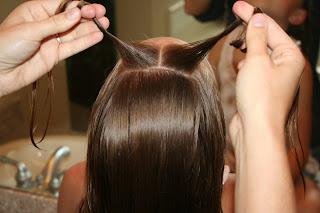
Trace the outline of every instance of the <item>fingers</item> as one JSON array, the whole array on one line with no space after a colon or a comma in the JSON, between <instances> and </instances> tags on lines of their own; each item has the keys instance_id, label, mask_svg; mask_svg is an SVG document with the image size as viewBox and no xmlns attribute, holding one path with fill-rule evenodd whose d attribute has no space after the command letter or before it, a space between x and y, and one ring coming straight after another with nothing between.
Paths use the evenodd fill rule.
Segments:
<instances>
[{"instance_id":1,"label":"fingers","mask_svg":"<svg viewBox=\"0 0 320 213\"><path fill-rule=\"evenodd\" d=\"M82 16L85 18L90 18L95 17L91 15L95 15L98 19L99 18L105 15L105 7L99 4L90 4L92 5L87 5L82 8L86 10L84 10ZM43 0L39 2L50 16L54 16L55 14L55 12L62 0ZM79 3L81 1L73 1L69 0L72 2L68 5L67 10L76 7Z\"/></svg>"},{"instance_id":2,"label":"fingers","mask_svg":"<svg viewBox=\"0 0 320 213\"><path fill-rule=\"evenodd\" d=\"M304 66L304 58L301 53L301 52L297 46L292 40L281 28L277 23L264 13L266 27L258 27L254 26L254 22L257 21L258 17L262 18L262 14L255 14L253 17L253 13L254 7L243 1L239 1L234 4L233 10L236 14L245 21L249 23L246 40L248 48L248 56L251 55L264 54L266 50L266 44L272 50L271 57L274 64L285 69L289 68L300 71L300 68Z\"/></svg>"},{"instance_id":3,"label":"fingers","mask_svg":"<svg viewBox=\"0 0 320 213\"><path fill-rule=\"evenodd\" d=\"M84 50L100 42L103 38L103 33L101 32L94 32L85 36L72 41L66 43L62 43L59 47L59 61L63 60Z\"/></svg>"},{"instance_id":4,"label":"fingers","mask_svg":"<svg viewBox=\"0 0 320 213\"><path fill-rule=\"evenodd\" d=\"M268 24L266 18L264 14L255 14L250 20L247 30L246 40L247 48L247 57L254 57L262 55L268 55L268 27L267 29Z\"/></svg>"},{"instance_id":5,"label":"fingers","mask_svg":"<svg viewBox=\"0 0 320 213\"><path fill-rule=\"evenodd\" d=\"M241 18L243 20L248 23L251 18L253 15L254 11L254 7L247 3L243 1L237 1L233 6L233 10L234 14Z\"/></svg>"},{"instance_id":6,"label":"fingers","mask_svg":"<svg viewBox=\"0 0 320 213\"><path fill-rule=\"evenodd\" d=\"M270 16L265 15L266 18L268 23L268 45L272 50L276 48L278 45L282 44L286 44L295 45L293 42L281 28L281 27L277 25L275 21L269 17ZM247 3L243 1L238 1L234 4L233 9L234 13L238 16L243 20L248 23L251 18L253 15L254 7Z\"/></svg>"},{"instance_id":7,"label":"fingers","mask_svg":"<svg viewBox=\"0 0 320 213\"><path fill-rule=\"evenodd\" d=\"M81 10L83 19L84 18L90 18L90 19L95 17L99 18L104 16L106 13L106 9L102 5L96 4L90 4L92 5L88 5L84 6Z\"/></svg>"},{"instance_id":8,"label":"fingers","mask_svg":"<svg viewBox=\"0 0 320 213\"><path fill-rule=\"evenodd\" d=\"M94 32L100 32L100 30L94 22L90 21L91 22L85 22L80 24L73 28L72 29L70 32L60 33L59 35L61 39L62 43L65 43L79 38L87 35ZM98 19L102 26L106 29L109 27L109 20L105 17L100 17L102 18Z\"/></svg>"},{"instance_id":9,"label":"fingers","mask_svg":"<svg viewBox=\"0 0 320 213\"><path fill-rule=\"evenodd\" d=\"M79 25L81 27L76 27L77 30L72 30L71 33L67 31L77 24L80 20L82 18L91 20L93 17L97 17L101 23L104 28L107 29L109 25L109 20L104 16L106 12L105 8L101 5L97 4L87 5L82 8L81 10L75 7L80 2L76 1L70 3L68 7L67 11L44 20L38 22L32 23L28 25L29 30L27 32L26 37L32 40L40 41L52 35L65 32L69 36L65 36L63 42L69 42L72 38L75 39L93 32L99 30L92 21L85 21ZM54 1L50 1L52 2L46 6L52 5ZM38 32L35 39L34 32ZM63 37L61 34L60 37Z\"/></svg>"},{"instance_id":10,"label":"fingers","mask_svg":"<svg viewBox=\"0 0 320 213\"><path fill-rule=\"evenodd\" d=\"M29 29L28 30L25 35L27 37L31 40L41 41L46 38L52 35L59 33L64 32L72 28L75 24L79 22L81 18L81 13L80 9L76 8L74 8L70 10L60 14L56 15L44 20L27 24L26 29Z\"/></svg>"}]
</instances>

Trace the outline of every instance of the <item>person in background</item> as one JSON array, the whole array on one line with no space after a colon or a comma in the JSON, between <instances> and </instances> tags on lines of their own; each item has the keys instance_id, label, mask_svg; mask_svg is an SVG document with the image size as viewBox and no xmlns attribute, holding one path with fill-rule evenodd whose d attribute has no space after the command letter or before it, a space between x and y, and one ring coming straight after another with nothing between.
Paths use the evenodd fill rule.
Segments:
<instances>
[{"instance_id":1,"label":"person in background","mask_svg":"<svg viewBox=\"0 0 320 213\"><path fill-rule=\"evenodd\" d=\"M290 162L292 174L294 179L299 208L299 212L320 212L320 198L312 195L318 194L319 190L315 182L309 177L305 175L306 185L306 199L304 199L304 187L303 182L300 177L300 171L299 166L303 169L308 162L309 158L311 135L312 111L312 94L313 90L312 83L313 82L312 69L308 60L302 77L300 91L299 104L298 129L302 147L296 145L300 166L297 162L297 158L294 152L288 147L288 157ZM245 59L246 54L239 50L234 49L229 44L238 37L242 29L239 28L218 42L216 46L211 51L209 55L209 61L214 68L218 77L221 94L221 99L225 115L227 128L230 123L235 113L237 112L235 87L237 78L238 66L239 62ZM271 17L286 31L293 25L296 26L303 24L307 17L307 10L303 8L304 1L300 0L290 0L286 1L270 0L246 0L246 2L259 7L267 14ZM227 163L230 167L232 172L236 172L236 160L234 156L233 149L230 143L231 142L230 135L227 135ZM301 42L292 38L297 45L301 47Z\"/></svg>"},{"instance_id":2,"label":"person in background","mask_svg":"<svg viewBox=\"0 0 320 213\"><path fill-rule=\"evenodd\" d=\"M222 17L226 12L226 6L227 8L227 26L231 24L235 19L235 17L232 12L232 5L238 0L185 0L185 13L194 16L198 21L202 22L213 21L218 19ZM320 35L320 30L317 24L320 17L320 2L317 0L307 0L305 4L309 14L309 20L307 20L309 28L311 33L309 33L308 38L310 42L310 46L308 48L309 50L305 52L309 60L313 69L315 69L318 56L319 39Z\"/></svg>"},{"instance_id":3,"label":"person in background","mask_svg":"<svg viewBox=\"0 0 320 213\"><path fill-rule=\"evenodd\" d=\"M185 0L185 12L190 15L192 15L199 21L204 22L216 20L223 16L227 11L227 25L229 25L235 20L235 16L234 16L232 11L232 7L236 0ZM227 6L227 10L226 12L226 8Z\"/></svg>"},{"instance_id":4,"label":"person in background","mask_svg":"<svg viewBox=\"0 0 320 213\"><path fill-rule=\"evenodd\" d=\"M318 74L316 69L316 65L318 58L318 54L320 33L320 29L318 26L318 20L320 20L320 1L316 0L306 0L305 3L305 7L308 11L307 19L304 24L306 26L307 30L299 28L300 33L305 35L303 39L303 43L305 46L304 51L311 64L313 76L312 112L312 121L311 144L311 151L315 159L320 162L320 131L317 130L320 125L320 84ZM236 0L185 0L185 12L190 15L193 15L198 21L202 22L213 21L219 18L225 14L225 7L228 6L227 15L227 25L231 24L235 19L235 17L232 12L232 5ZM320 173L319 176L320 179Z\"/></svg>"}]
</instances>

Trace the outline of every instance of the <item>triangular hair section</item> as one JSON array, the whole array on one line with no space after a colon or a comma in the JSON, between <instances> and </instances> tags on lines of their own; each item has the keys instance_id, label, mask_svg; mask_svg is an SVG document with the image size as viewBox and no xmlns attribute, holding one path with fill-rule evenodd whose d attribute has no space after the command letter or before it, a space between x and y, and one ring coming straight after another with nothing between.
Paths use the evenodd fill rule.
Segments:
<instances>
[{"instance_id":1,"label":"triangular hair section","mask_svg":"<svg viewBox=\"0 0 320 213\"><path fill-rule=\"evenodd\" d=\"M126 66L133 69L144 68L152 66L154 66L157 64L159 51L155 48L151 46L147 45L143 45L139 43L130 43L124 42L108 32L107 31L107 36L112 40L115 45L118 52L122 60L122 63Z\"/></svg>"},{"instance_id":2,"label":"triangular hair section","mask_svg":"<svg viewBox=\"0 0 320 213\"><path fill-rule=\"evenodd\" d=\"M105 29L103 27L96 17L93 20L97 26L102 32L105 36L112 40L115 45L118 52L122 60L123 65L124 65L132 69L144 68L147 67L156 65L157 62L158 52L155 48L146 45L142 45L138 43L130 43L124 42L119 39L115 36L110 33ZM81 9L84 6L90 4L90 3L83 1L82 1L76 6ZM64 6L60 6L61 8ZM70 0L65 0L68 1Z\"/></svg>"},{"instance_id":3,"label":"triangular hair section","mask_svg":"<svg viewBox=\"0 0 320 213\"><path fill-rule=\"evenodd\" d=\"M183 70L194 71L196 68L205 57L215 44L222 38L227 35L231 32L237 27L242 24L242 20L238 18L224 31L218 35L214 37L204 40L184 45L182 48L175 48L175 46L170 47L165 54L164 59L164 65L168 67L173 67L176 69Z\"/></svg>"}]
</instances>

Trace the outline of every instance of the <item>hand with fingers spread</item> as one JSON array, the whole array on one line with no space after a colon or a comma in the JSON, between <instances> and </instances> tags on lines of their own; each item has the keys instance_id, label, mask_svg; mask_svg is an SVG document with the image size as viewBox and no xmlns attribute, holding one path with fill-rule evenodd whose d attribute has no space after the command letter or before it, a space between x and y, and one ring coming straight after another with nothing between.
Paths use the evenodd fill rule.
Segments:
<instances>
[{"instance_id":1,"label":"hand with fingers spread","mask_svg":"<svg viewBox=\"0 0 320 213\"><path fill-rule=\"evenodd\" d=\"M109 22L105 16L105 9L102 5L94 4L85 6L81 10L76 7L79 1L75 1L70 4L65 12L55 15L55 12L62 0L40 0L26 2L15 9L0 26L0 98L25 86L32 83L43 75L51 70L58 62L82 51L100 42L103 38L103 34L90 18L97 17L104 28L108 28Z\"/></svg>"},{"instance_id":2,"label":"hand with fingers spread","mask_svg":"<svg viewBox=\"0 0 320 213\"><path fill-rule=\"evenodd\" d=\"M230 134L236 157L236 185L235 206L236 212L297 212L293 183L288 160L284 134L286 121L294 99L305 64L304 58L300 50L280 27L271 18L264 14L253 14L254 8L245 2L239 0L233 7L235 14L248 23L246 38L247 52L246 58L238 64L239 71L236 82L236 101L238 112L234 117L230 125Z\"/></svg>"}]
</instances>

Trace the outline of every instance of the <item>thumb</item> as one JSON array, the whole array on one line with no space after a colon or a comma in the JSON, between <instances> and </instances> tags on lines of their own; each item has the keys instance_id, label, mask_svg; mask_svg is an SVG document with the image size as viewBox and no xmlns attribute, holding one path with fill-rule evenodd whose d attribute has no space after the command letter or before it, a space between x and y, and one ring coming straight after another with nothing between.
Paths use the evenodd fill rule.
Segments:
<instances>
[{"instance_id":1,"label":"thumb","mask_svg":"<svg viewBox=\"0 0 320 213\"><path fill-rule=\"evenodd\" d=\"M33 30L33 36L36 36L32 39L35 40L41 41L44 39L52 35L59 33L64 32L70 29L77 23L78 23L81 18L81 12L79 8L73 8L67 11L51 17L47 19L32 23L31 26L29 24L29 29Z\"/></svg>"},{"instance_id":2,"label":"thumb","mask_svg":"<svg viewBox=\"0 0 320 213\"><path fill-rule=\"evenodd\" d=\"M247 57L253 57L259 55L268 55L268 31L267 20L264 14L258 13L260 14L256 14L250 19L249 24L247 30L246 38L247 50Z\"/></svg>"}]
</instances>

